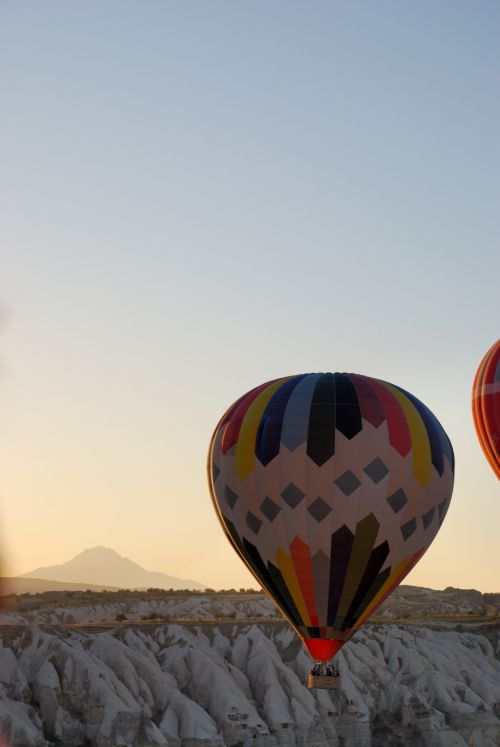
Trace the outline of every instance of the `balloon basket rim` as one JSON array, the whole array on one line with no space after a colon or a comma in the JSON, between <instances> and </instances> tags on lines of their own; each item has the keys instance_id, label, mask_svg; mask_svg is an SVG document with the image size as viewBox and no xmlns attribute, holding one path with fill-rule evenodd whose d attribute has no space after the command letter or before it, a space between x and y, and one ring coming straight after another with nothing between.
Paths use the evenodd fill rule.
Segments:
<instances>
[{"instance_id":1,"label":"balloon basket rim","mask_svg":"<svg viewBox=\"0 0 500 747\"><path fill-rule=\"evenodd\" d=\"M311 672L308 674L308 678L307 685L308 689L330 689L337 690L339 687L340 676L323 675L319 674L314 676Z\"/></svg>"}]
</instances>

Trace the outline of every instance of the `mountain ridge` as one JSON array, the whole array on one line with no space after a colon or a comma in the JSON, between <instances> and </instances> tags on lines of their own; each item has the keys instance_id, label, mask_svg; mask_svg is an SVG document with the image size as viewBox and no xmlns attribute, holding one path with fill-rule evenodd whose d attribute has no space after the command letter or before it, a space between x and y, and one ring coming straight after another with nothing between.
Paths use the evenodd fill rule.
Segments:
<instances>
[{"instance_id":1,"label":"mountain ridge","mask_svg":"<svg viewBox=\"0 0 500 747\"><path fill-rule=\"evenodd\" d=\"M71 559L61 564L40 567L18 575L18 579L36 579L61 583L92 584L102 586L111 586L117 588L142 589L154 587L166 589L193 589L202 590L206 588L206 584L190 579L183 579L160 572L147 570L133 561L121 555L111 548L97 546L93 548L88 548L79 553Z\"/></svg>"}]
</instances>

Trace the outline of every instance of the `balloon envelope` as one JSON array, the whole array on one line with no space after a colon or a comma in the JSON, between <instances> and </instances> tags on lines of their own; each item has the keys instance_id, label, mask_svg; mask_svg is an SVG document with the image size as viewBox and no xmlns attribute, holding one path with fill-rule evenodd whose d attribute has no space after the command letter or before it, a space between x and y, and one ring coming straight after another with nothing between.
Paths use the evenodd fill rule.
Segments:
<instances>
[{"instance_id":1,"label":"balloon envelope","mask_svg":"<svg viewBox=\"0 0 500 747\"><path fill-rule=\"evenodd\" d=\"M240 557L300 635L314 659L329 660L409 572L433 540L447 512L453 488L454 458L450 441L434 414L411 394L384 381L353 374L314 373L281 378L254 388L231 406L216 427L209 449L208 472L212 499L224 531Z\"/></svg>"},{"instance_id":2,"label":"balloon envelope","mask_svg":"<svg viewBox=\"0 0 500 747\"><path fill-rule=\"evenodd\" d=\"M488 351L482 360L475 377L472 396L472 408L474 422L479 441L485 455L496 475L500 480L500 340L497 340Z\"/></svg>"}]
</instances>

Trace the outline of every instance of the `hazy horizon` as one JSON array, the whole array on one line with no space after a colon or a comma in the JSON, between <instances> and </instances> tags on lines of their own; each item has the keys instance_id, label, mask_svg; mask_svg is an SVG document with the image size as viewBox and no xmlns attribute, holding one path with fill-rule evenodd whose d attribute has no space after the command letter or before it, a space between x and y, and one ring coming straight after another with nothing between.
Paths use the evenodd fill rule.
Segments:
<instances>
[{"instance_id":1,"label":"hazy horizon","mask_svg":"<svg viewBox=\"0 0 500 747\"><path fill-rule=\"evenodd\" d=\"M35 571L42 571L48 568L63 567L80 556L89 553L102 550L108 551L118 556L121 560L133 563L139 565L141 569L148 573L159 573L165 575L171 575L166 570L155 568L144 568L133 559L119 554L111 547L101 545L93 547L85 548L71 557L59 564L53 564L30 569L22 572L13 578L35 579L60 582L52 573L52 578L45 578L42 576L34 576ZM247 590L251 589L266 594L257 580L250 576L251 582L249 586L237 587L212 587L208 584L206 584L200 579L185 579L174 577L178 580L189 582L195 582L199 584L204 584L204 588L208 589L212 588L217 591L227 589L236 589L237 591L243 588ZM413 585L419 585L409 582L406 577L401 584L402 586ZM500 593L499 590L489 589L481 593ZM104 586L109 587L113 584L105 582ZM427 586L425 588L440 590L435 587ZM88 580L91 585L96 586L94 581ZM126 588L126 586L115 587L116 589L121 588ZM193 591L200 591L199 589L193 587ZM186 586L186 590L192 587ZM462 588L460 587L451 587L454 588ZM67 583L71 583L70 579Z\"/></svg>"},{"instance_id":2,"label":"hazy horizon","mask_svg":"<svg viewBox=\"0 0 500 747\"><path fill-rule=\"evenodd\" d=\"M110 551L119 556L122 560L131 562L140 566L145 572L158 573L166 575L173 575L168 570L157 568L145 568L133 558L118 553L114 548L102 545L98 546L85 548L60 563L53 563L24 570L18 574L13 578L38 578L49 581L54 580L59 580L54 577L45 579L43 576L36 577L32 575L35 571L42 571L47 568L59 567L63 567L79 556L98 550L103 550ZM266 594L257 579L250 575L249 579L250 583L248 586L239 587L231 586L213 586L206 584L199 578L194 579L185 579L175 576L178 580L193 581L199 584L204 584L205 589L213 588L217 590L240 588L259 590ZM402 586L408 585L425 586L408 580L412 574L403 580ZM500 588L483 590L482 593L500 593ZM438 590L438 587L433 587L425 584L426 588L434 589ZM95 582L88 581L91 583L95 586ZM110 583L105 583L106 586L110 586ZM463 588L465 587L452 587L454 588ZM454 586L450 584L447 586L451 587ZM444 589L444 586L439 588Z\"/></svg>"},{"instance_id":3,"label":"hazy horizon","mask_svg":"<svg viewBox=\"0 0 500 747\"><path fill-rule=\"evenodd\" d=\"M420 398L442 423L456 450L456 480L451 506L436 541L404 582L438 589L451 586L498 593L500 560L498 483L480 449L472 423L470 399L474 374L484 353L498 337L500 110L500 6L493 3L359 3L184 3L144 4L133 2L3 3L0 9L0 67L5 106L0 125L0 177L2 285L0 295L0 551L5 576L64 562L87 546L106 545L144 567L228 589L256 583L224 538L210 500L204 471L209 440L219 418L235 399L256 385L279 376L314 371L353 371L397 383Z\"/></svg>"}]
</instances>

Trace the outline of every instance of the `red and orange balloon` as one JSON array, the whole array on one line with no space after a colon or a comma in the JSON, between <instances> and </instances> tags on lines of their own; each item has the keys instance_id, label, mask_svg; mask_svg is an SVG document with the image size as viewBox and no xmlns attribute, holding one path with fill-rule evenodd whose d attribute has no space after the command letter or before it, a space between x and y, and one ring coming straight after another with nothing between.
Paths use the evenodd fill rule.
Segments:
<instances>
[{"instance_id":1,"label":"red and orange balloon","mask_svg":"<svg viewBox=\"0 0 500 747\"><path fill-rule=\"evenodd\" d=\"M500 480L500 338L491 347L482 359L475 377L472 395L472 408L474 423L480 444L487 459L496 475Z\"/></svg>"}]
</instances>

